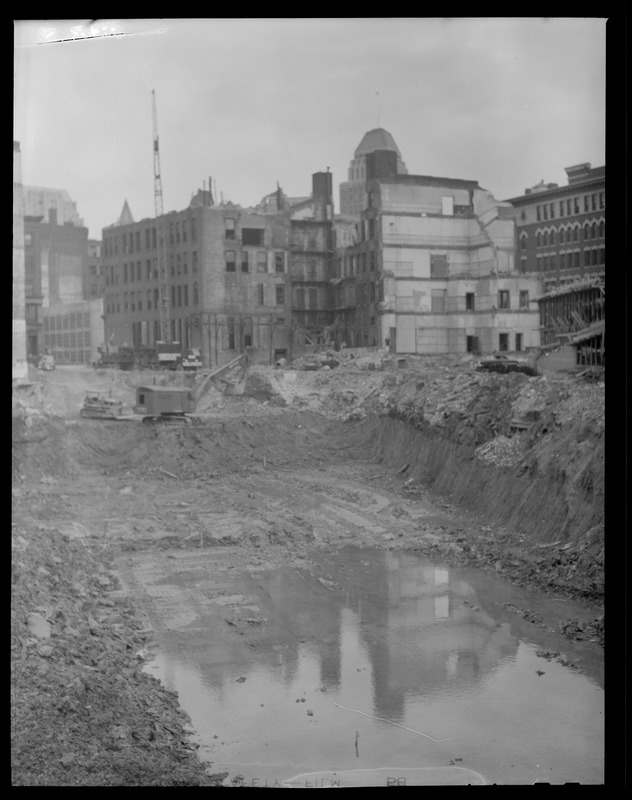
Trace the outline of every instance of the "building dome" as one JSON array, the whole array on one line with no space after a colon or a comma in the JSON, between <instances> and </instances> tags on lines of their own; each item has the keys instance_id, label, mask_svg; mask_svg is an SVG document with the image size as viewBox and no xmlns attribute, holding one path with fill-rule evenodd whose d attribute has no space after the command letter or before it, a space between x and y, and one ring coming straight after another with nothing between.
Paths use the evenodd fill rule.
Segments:
<instances>
[{"instance_id":1,"label":"building dome","mask_svg":"<svg viewBox=\"0 0 632 800\"><path fill-rule=\"evenodd\" d=\"M390 150L396 152L399 157L402 157L393 137L389 132L382 128L376 128L366 133L363 138L360 144L355 151L355 158L358 158L376 150Z\"/></svg>"}]
</instances>

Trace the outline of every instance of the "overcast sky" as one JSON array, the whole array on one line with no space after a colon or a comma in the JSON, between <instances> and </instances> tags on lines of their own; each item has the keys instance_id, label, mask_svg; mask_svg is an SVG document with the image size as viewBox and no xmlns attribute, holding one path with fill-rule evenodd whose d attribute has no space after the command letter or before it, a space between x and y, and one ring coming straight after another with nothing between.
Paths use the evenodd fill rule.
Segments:
<instances>
[{"instance_id":1,"label":"overcast sky","mask_svg":"<svg viewBox=\"0 0 632 800\"><path fill-rule=\"evenodd\" d=\"M289 196L305 196L311 192L311 173L328 168L333 172L335 211L339 210L338 184L346 179L349 163L365 132L379 126L392 133L410 173L477 180L499 200L519 195L542 179L566 184L565 166L583 162L605 164L605 18L417 18L361 19L268 19L96 20L28 21L15 22L15 137L22 147L22 183L68 190L93 238L101 238L101 229L117 219L126 198L136 220L154 215L152 89L156 90L164 211L185 209L193 193L211 175L224 199L245 206L254 205L280 185ZM128 34L83 38L97 34Z\"/></svg>"}]
</instances>

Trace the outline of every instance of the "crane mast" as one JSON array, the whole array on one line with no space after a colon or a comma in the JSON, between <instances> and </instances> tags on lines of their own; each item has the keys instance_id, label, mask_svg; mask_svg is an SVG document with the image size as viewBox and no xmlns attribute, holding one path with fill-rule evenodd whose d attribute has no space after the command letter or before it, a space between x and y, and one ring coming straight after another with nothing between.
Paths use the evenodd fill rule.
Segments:
<instances>
[{"instance_id":1,"label":"crane mast","mask_svg":"<svg viewBox=\"0 0 632 800\"><path fill-rule=\"evenodd\" d=\"M166 238L164 228L162 187L157 117L155 91L152 90L153 130L153 139L154 193L157 241L157 253L159 284L159 314L161 338L166 343L171 344L171 336L170 313L168 291L168 280L166 252Z\"/></svg>"}]
</instances>

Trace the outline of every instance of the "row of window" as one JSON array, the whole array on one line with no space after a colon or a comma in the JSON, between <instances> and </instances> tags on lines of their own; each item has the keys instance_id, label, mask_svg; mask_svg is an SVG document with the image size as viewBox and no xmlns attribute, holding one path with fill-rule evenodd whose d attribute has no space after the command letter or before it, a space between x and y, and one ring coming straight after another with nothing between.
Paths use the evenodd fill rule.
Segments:
<instances>
[{"instance_id":1,"label":"row of window","mask_svg":"<svg viewBox=\"0 0 632 800\"><path fill-rule=\"evenodd\" d=\"M105 280L106 286L118 285L120 277L122 283L128 283L139 282L143 280L157 280L159 276L157 257L146 259L144 271L141 261L125 263L121 265L111 265L105 268ZM169 272L172 277L179 275L187 275L189 271L188 253L171 254L168 266ZM191 251L191 271L194 275L198 270L198 256L197 251Z\"/></svg>"},{"instance_id":2,"label":"row of window","mask_svg":"<svg viewBox=\"0 0 632 800\"><path fill-rule=\"evenodd\" d=\"M105 314L113 314L137 312L156 310L159 308L159 289L154 289L143 290L107 295L105 299ZM170 308L188 307L190 299L192 307L199 305L199 289L196 282L191 288L191 293L188 285L170 286ZM275 284L275 305L285 305L285 284ZM265 284L257 284L257 303L262 307L265 303Z\"/></svg>"},{"instance_id":3,"label":"row of window","mask_svg":"<svg viewBox=\"0 0 632 800\"><path fill-rule=\"evenodd\" d=\"M578 268L582 266L582 262L581 251L577 250L575 251L558 254L544 255L536 255L537 270L543 272L554 270L558 268L563 269ZM583 251L583 266L596 266L605 265L605 248L601 247ZM524 266L526 272L526 262Z\"/></svg>"},{"instance_id":4,"label":"row of window","mask_svg":"<svg viewBox=\"0 0 632 800\"><path fill-rule=\"evenodd\" d=\"M103 240L103 257L110 257L137 253L141 251L143 244L145 250L157 249L157 232L156 227L146 227L143 236L139 230L110 235ZM189 237L191 242L197 242L197 221L194 217L188 220L183 220L169 223L169 244L187 243Z\"/></svg>"},{"instance_id":5,"label":"row of window","mask_svg":"<svg viewBox=\"0 0 632 800\"><path fill-rule=\"evenodd\" d=\"M231 250L225 250L225 262L226 272L237 272L237 251ZM267 251L256 251L256 271L259 273L267 273ZM253 254L246 250L242 250L240 254L240 270L244 273L249 273L251 266L251 257ZM274 252L274 267L276 273L284 273L285 269L285 254L281 251Z\"/></svg>"},{"instance_id":6,"label":"row of window","mask_svg":"<svg viewBox=\"0 0 632 800\"><path fill-rule=\"evenodd\" d=\"M43 319L43 331L57 331L81 328L89 328L90 324L90 316L89 312L79 312L64 315L46 316Z\"/></svg>"},{"instance_id":7,"label":"row of window","mask_svg":"<svg viewBox=\"0 0 632 800\"><path fill-rule=\"evenodd\" d=\"M90 347L90 331L74 331L72 332L57 333L47 332L44 333L44 344L48 347L67 348L65 349L74 348Z\"/></svg>"},{"instance_id":8,"label":"row of window","mask_svg":"<svg viewBox=\"0 0 632 800\"><path fill-rule=\"evenodd\" d=\"M341 278L369 272L373 272L377 269L376 251L363 252L365 253L352 254L338 258L338 274Z\"/></svg>"},{"instance_id":9,"label":"row of window","mask_svg":"<svg viewBox=\"0 0 632 800\"><path fill-rule=\"evenodd\" d=\"M536 206L536 216L538 221L556 218L556 212L559 217L575 215L582 213L582 204L583 206L583 213L588 213L601 209L605 209L605 191L589 194L565 199L548 203L540 204Z\"/></svg>"},{"instance_id":10,"label":"row of window","mask_svg":"<svg viewBox=\"0 0 632 800\"><path fill-rule=\"evenodd\" d=\"M125 313L155 309L159 309L159 289L152 289L142 290L106 295L105 300L105 308L106 314ZM189 294L193 306L199 305L199 291L197 283L194 283L189 293L189 285L171 286L171 308L189 306Z\"/></svg>"},{"instance_id":11,"label":"row of window","mask_svg":"<svg viewBox=\"0 0 632 800\"><path fill-rule=\"evenodd\" d=\"M241 244L247 246L264 246L265 228L241 228ZM225 219L225 240L237 240L237 233L236 220L229 218Z\"/></svg>"},{"instance_id":12,"label":"row of window","mask_svg":"<svg viewBox=\"0 0 632 800\"><path fill-rule=\"evenodd\" d=\"M82 349L59 349L59 347L46 342L46 336L45 338L45 346L54 354L56 362L61 365L68 364L89 364L91 361L91 351Z\"/></svg>"},{"instance_id":13,"label":"row of window","mask_svg":"<svg viewBox=\"0 0 632 800\"><path fill-rule=\"evenodd\" d=\"M535 237L536 243L536 247L544 247L557 244L562 244L580 241L580 225L566 228L560 228L558 231L552 230L541 232L537 231ZM583 227L583 237L584 241L601 238L605 238L605 223L603 220L598 223L586 224ZM520 237L520 245L523 250L527 248L527 233L522 233Z\"/></svg>"}]
</instances>

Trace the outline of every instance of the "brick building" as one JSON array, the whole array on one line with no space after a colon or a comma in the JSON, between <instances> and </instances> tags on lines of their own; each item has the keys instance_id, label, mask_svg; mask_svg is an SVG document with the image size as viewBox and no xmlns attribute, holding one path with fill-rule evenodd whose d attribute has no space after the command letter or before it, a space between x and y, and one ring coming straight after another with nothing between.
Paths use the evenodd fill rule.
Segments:
<instances>
[{"instance_id":1,"label":"brick building","mask_svg":"<svg viewBox=\"0 0 632 800\"><path fill-rule=\"evenodd\" d=\"M555 286L565 281L605 274L605 167L592 168L588 162L565 168L569 180L566 186L543 182L525 191L525 195L507 200L516 210L516 247L518 272L523 273L536 273L542 276L546 288Z\"/></svg>"},{"instance_id":2,"label":"brick building","mask_svg":"<svg viewBox=\"0 0 632 800\"><path fill-rule=\"evenodd\" d=\"M206 366L225 363L247 348L267 360L276 349L288 349L287 337L290 319L290 299L288 265L288 216L286 211L245 209L231 203L215 204L210 192L197 192L185 210L169 212L158 219L144 219L137 223L125 214L113 225L103 230L102 260L104 284L105 334L108 346L154 346L160 339L158 236L164 236L166 258L170 335L172 341L178 341L183 349L200 348Z\"/></svg>"}]
</instances>

